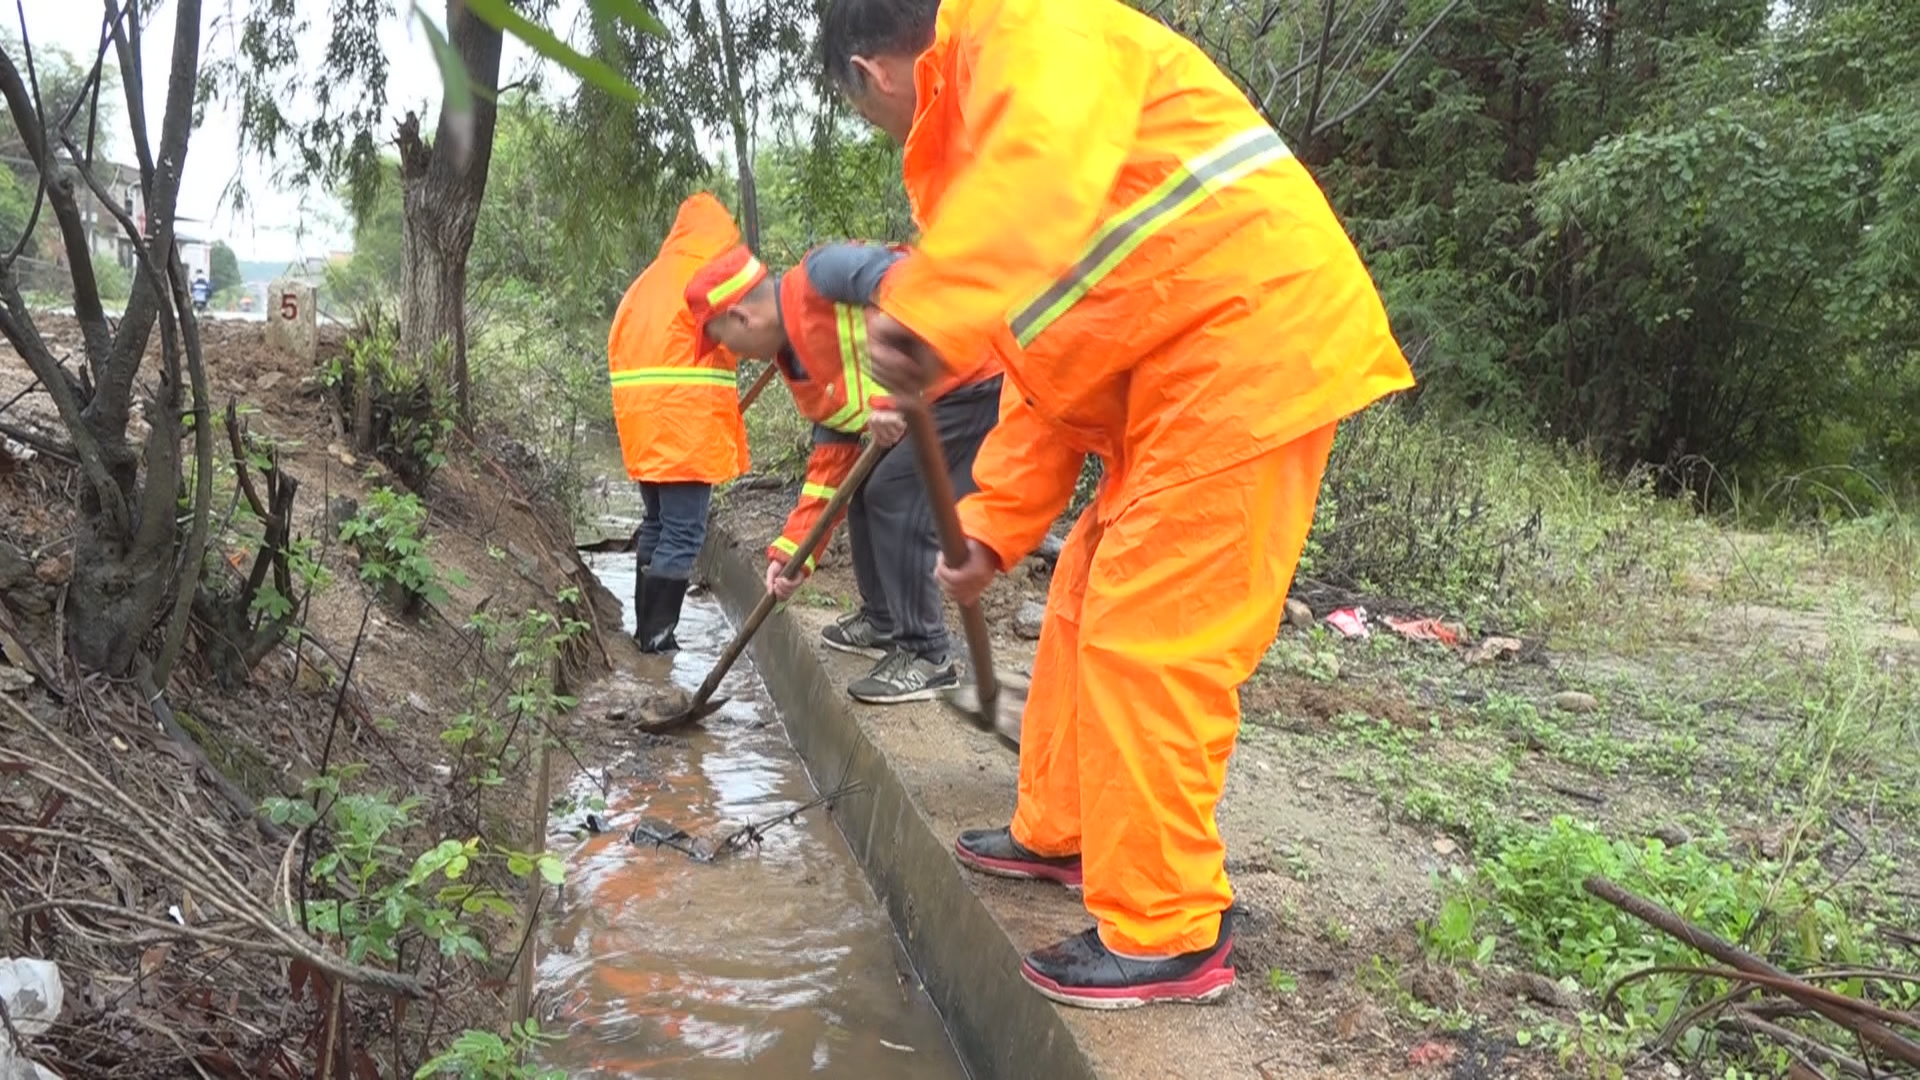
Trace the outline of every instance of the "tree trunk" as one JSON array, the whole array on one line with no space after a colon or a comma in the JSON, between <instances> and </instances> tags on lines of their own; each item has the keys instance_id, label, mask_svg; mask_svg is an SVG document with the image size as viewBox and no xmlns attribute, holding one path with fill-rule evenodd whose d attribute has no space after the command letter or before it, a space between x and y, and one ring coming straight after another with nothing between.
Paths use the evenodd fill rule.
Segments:
<instances>
[{"instance_id":1,"label":"tree trunk","mask_svg":"<svg viewBox=\"0 0 1920 1080\"><path fill-rule=\"evenodd\" d=\"M469 111L459 112L443 105L431 147L421 142L417 117L409 112L399 131L403 201L402 287L400 301L400 356L414 372L428 373L435 360L444 355L451 369L432 369L430 374L451 382L462 424L471 422L471 391L467 357L465 316L466 266L487 181L497 117L496 99L502 44L501 33L470 12L460 0L448 0L447 37L465 67L472 86Z\"/></svg>"},{"instance_id":2,"label":"tree trunk","mask_svg":"<svg viewBox=\"0 0 1920 1080\"><path fill-rule=\"evenodd\" d=\"M117 676L128 674L175 587L172 563L178 537L174 504L180 478L179 425L171 418L178 412L178 394L164 387L146 446L144 483L137 487L129 474L122 490L136 514L129 531L119 530L101 513L96 498L84 493L75 520L75 554L69 599L68 645L81 668ZM195 589L197 568L187 568L177 586L184 589ZM109 445L125 448L124 436Z\"/></svg>"},{"instance_id":3,"label":"tree trunk","mask_svg":"<svg viewBox=\"0 0 1920 1080\"><path fill-rule=\"evenodd\" d=\"M726 102L736 155L744 231L748 247L760 255L760 219L750 137L746 115L746 105L731 14L728 0L715 0L719 42L726 85Z\"/></svg>"},{"instance_id":4,"label":"tree trunk","mask_svg":"<svg viewBox=\"0 0 1920 1080\"><path fill-rule=\"evenodd\" d=\"M199 372L193 340L181 337L172 296L154 279L168 276L174 256L174 212L191 129L201 23L199 0L183 0L178 8L157 157L149 140L138 54L140 14L133 10L114 25L147 216L144 230L112 208L86 154L64 142L70 156L84 163L79 174L60 163L64 138L41 110L5 47L0 49L0 89L27 157L45 183L47 202L70 258L75 314L81 324L87 379L75 378L36 331L10 265L0 269L0 291L5 293L0 329L53 399L85 475L74 523L74 569L67 605L67 644L81 668L120 677L129 673L178 588L190 592L198 585L199 552L182 550L178 503L182 494L182 393L188 371ZM139 232L139 259L130 299L116 328L100 307L94 264L76 199L82 181L122 228ZM150 427L143 454L136 453L127 432L136 385L154 323L163 313L163 358L147 417Z\"/></svg>"}]
</instances>

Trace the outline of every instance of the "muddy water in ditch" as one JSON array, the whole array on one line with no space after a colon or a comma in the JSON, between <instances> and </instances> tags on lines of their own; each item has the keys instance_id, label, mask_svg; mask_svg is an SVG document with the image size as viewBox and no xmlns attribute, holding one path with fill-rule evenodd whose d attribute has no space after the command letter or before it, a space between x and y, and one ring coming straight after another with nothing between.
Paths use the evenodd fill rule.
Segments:
<instances>
[{"instance_id":1,"label":"muddy water in ditch","mask_svg":"<svg viewBox=\"0 0 1920 1080\"><path fill-rule=\"evenodd\" d=\"M568 854L569 870L562 907L545 925L538 974L551 1032L565 1036L544 1058L574 1078L900 1078L904 1080L964 1080L940 1019L911 973L887 918L829 817L818 810L770 831L759 848L700 865L675 850L630 842L628 832L641 819L681 829L697 838L723 835L740 823L774 818L817 795L756 675L744 658L720 689L732 701L698 733L640 751L609 768L605 833L574 840L582 815L555 820L550 849ZM670 679L689 690L697 687L732 632L711 596L690 596L676 633L683 650L646 671L622 674L601 690L610 704L636 695L642 680ZM589 556L602 581L627 604L631 631L634 563L632 555ZM583 801L600 789L583 777L573 793Z\"/></svg>"}]
</instances>

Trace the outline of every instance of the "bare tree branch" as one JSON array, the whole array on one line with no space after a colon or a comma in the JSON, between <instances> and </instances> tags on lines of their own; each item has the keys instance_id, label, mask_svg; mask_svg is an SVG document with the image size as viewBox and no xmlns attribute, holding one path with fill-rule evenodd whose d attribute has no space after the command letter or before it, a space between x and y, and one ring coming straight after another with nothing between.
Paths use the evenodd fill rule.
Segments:
<instances>
[{"instance_id":1,"label":"bare tree branch","mask_svg":"<svg viewBox=\"0 0 1920 1080\"><path fill-rule=\"evenodd\" d=\"M1394 79L1405 65L1418 53L1428 37L1459 5L1460 0L1449 0L1448 4L1430 21L1400 55L1389 69L1361 98L1333 117L1321 123L1310 134L1318 134L1332 129L1363 110L1375 100Z\"/></svg>"},{"instance_id":2,"label":"bare tree branch","mask_svg":"<svg viewBox=\"0 0 1920 1080\"><path fill-rule=\"evenodd\" d=\"M139 44L140 26L138 13L130 13L133 0L129 0L117 10L113 0L102 0L111 24L109 31L122 71L122 84L128 110L128 119L135 145L137 165L140 169L144 185L150 187L154 170L144 109L144 81ZM168 108L173 108L169 99Z\"/></svg>"},{"instance_id":3,"label":"bare tree branch","mask_svg":"<svg viewBox=\"0 0 1920 1080\"><path fill-rule=\"evenodd\" d=\"M111 337L92 270L92 258L71 178L61 175L51 150L37 94L31 90L6 49L0 47L0 94L4 95L23 144L39 175L58 223L72 273L74 309L90 352L104 347ZM31 68L31 44L23 35L22 54Z\"/></svg>"},{"instance_id":4,"label":"bare tree branch","mask_svg":"<svg viewBox=\"0 0 1920 1080\"><path fill-rule=\"evenodd\" d=\"M66 371L55 359L34 325L13 274L9 271L0 272L0 289L7 309L0 312L0 332L23 358L51 397L73 443L81 464L110 524L123 529L130 525L129 508L122 492L109 473L101 446L84 420L83 407Z\"/></svg>"},{"instance_id":5,"label":"bare tree branch","mask_svg":"<svg viewBox=\"0 0 1920 1080\"><path fill-rule=\"evenodd\" d=\"M148 150L138 149L147 216L146 234L164 261L156 265L163 270L173 258L176 207L193 115L193 102L197 83L201 0L182 0L176 20L174 46L157 161ZM142 276L136 280L107 364L99 379L103 399L95 405L110 430L122 430L130 403L133 374L137 371L156 315L168 292ZM122 61L130 55L134 68L122 75L129 94L129 123L137 149L148 145L148 130L143 106L133 103L142 96L143 72L139 66L140 19L136 9L126 20ZM117 42L123 33L116 27Z\"/></svg>"}]
</instances>

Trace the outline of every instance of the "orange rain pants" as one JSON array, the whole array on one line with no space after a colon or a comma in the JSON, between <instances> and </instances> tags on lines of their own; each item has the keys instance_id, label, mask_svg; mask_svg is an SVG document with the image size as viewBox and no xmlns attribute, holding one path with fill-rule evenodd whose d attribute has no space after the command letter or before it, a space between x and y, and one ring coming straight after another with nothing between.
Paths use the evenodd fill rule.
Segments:
<instances>
[{"instance_id":1,"label":"orange rain pants","mask_svg":"<svg viewBox=\"0 0 1920 1080\"><path fill-rule=\"evenodd\" d=\"M1250 676L1276 632L1291 579L1309 530L1336 425L1329 424L1294 442L1213 475L1162 488L1128 502L1126 483L1108 486L1075 524L1055 567L1023 722L1018 805L1012 825L1014 839L1040 855L1082 855L1087 906L1110 949L1131 955L1168 955L1206 949L1217 940L1220 914L1232 901L1215 814L1241 718L1236 688Z\"/></svg>"}]
</instances>

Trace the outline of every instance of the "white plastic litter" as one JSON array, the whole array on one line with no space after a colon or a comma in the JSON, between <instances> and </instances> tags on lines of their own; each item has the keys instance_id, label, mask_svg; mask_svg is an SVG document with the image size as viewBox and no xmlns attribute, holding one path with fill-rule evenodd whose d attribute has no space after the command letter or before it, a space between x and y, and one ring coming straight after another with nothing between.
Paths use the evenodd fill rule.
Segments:
<instances>
[{"instance_id":1,"label":"white plastic litter","mask_svg":"<svg viewBox=\"0 0 1920 1080\"><path fill-rule=\"evenodd\" d=\"M4 1002L13 1026L23 1039L31 1039L49 1029L63 1006L63 988L58 967L50 961L31 958L0 959L0 1000ZM4 1029L0 1029L0 1080L62 1080L57 1074L35 1063L24 1060Z\"/></svg>"}]
</instances>

